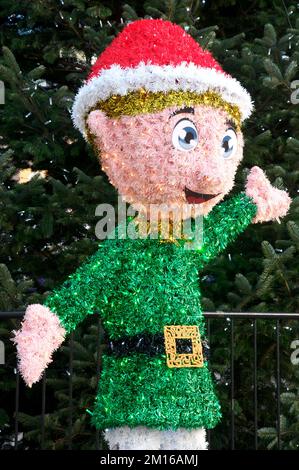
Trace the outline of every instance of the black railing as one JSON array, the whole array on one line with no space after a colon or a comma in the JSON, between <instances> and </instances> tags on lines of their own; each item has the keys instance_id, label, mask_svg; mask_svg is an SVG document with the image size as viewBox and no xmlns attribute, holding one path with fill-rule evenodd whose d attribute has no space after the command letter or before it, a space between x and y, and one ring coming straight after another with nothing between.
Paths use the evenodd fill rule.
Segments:
<instances>
[{"instance_id":1,"label":"black railing","mask_svg":"<svg viewBox=\"0 0 299 470\"><path fill-rule=\"evenodd\" d=\"M235 399L235 321L245 319L251 320L253 328L253 404L254 426L254 444L251 448L258 449L258 384L257 380L258 334L258 320L275 320L276 338L275 336L276 354L275 380L276 386L276 402L275 406L276 416L277 449L281 449L280 408L281 380L281 353L280 349L281 327L282 320L299 320L299 313L258 313L246 312L238 313L216 312L205 312L204 314L207 321L207 329L208 339L211 340L211 322L214 319L228 319L230 322L230 430L230 449L235 450L235 408L234 410ZM73 407L73 349L74 333L69 334L69 388L68 435L68 448L72 450ZM18 447L19 421L18 417L20 404L20 379L19 372L15 369L16 380L15 397L15 406L14 421L15 423L14 442L13 446L17 451ZM41 449L43 449L45 444L46 389L46 373L43 374L42 383L40 434ZM11 312L0 312L0 320L17 319L22 319L24 312L16 311ZM96 376L98 381L100 376L100 349L98 346L97 351L97 367ZM96 449L100 449L100 433L96 430L95 437ZM100 319L98 322L98 338L100 335ZM211 434L208 430L208 439L210 443Z\"/></svg>"}]
</instances>

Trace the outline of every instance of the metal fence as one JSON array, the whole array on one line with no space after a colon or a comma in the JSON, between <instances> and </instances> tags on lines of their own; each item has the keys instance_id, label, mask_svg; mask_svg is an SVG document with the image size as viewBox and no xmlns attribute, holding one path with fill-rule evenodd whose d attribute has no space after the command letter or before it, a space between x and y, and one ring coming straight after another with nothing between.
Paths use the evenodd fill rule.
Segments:
<instances>
[{"instance_id":1,"label":"metal fence","mask_svg":"<svg viewBox=\"0 0 299 470\"><path fill-rule=\"evenodd\" d=\"M238 313L216 312L205 312L204 315L206 319L208 339L210 340L212 334L211 325L213 319L229 319L230 321L230 424L230 449L235 450L235 411L234 407L235 393L235 326L237 321L244 319L250 320L253 325L253 340L252 344L253 354L253 390L252 403L254 419L254 443L253 448L258 450L258 395L257 372L258 338L258 320L266 320L275 324L276 334L275 342L276 344L275 352L276 370L276 401L275 405L276 417L277 449L281 449L281 438L280 419L281 411L280 407L281 381L281 347L280 343L282 322L286 320L299 320L299 313L258 313L246 312ZM68 442L68 449L72 449L73 406L73 332L69 336L69 388L68 433L69 437ZM15 425L14 434L14 450L18 449L19 422L18 417L20 406L20 377L16 368L15 406L14 421ZM42 449L44 448L45 436L46 394L46 373L42 377L41 400L40 440ZM24 312L15 311L17 312L0 312L0 320L11 319L22 319ZM100 350L98 346L97 353L97 381L100 376ZM100 450L100 432L96 431L95 436L96 448ZM98 323L98 333L100 333L100 320ZM208 430L208 439L210 442L210 433Z\"/></svg>"}]
</instances>

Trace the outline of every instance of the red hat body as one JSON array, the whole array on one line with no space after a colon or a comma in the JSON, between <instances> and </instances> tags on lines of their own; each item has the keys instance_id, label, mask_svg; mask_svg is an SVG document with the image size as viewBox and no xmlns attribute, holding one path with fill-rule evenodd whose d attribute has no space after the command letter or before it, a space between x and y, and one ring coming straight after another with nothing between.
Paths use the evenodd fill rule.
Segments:
<instances>
[{"instance_id":1,"label":"red hat body","mask_svg":"<svg viewBox=\"0 0 299 470\"><path fill-rule=\"evenodd\" d=\"M98 102L107 100L113 95L123 96L142 88L152 93L175 91L189 91L200 94L210 91L218 93L224 101L239 107L242 119L246 119L251 114L252 108L251 97L238 81L224 71L209 51L205 50L181 27L168 21L157 19L145 19L129 23L123 30L100 55L93 66L86 82L79 91L75 99L72 115L75 126L86 136L85 123L89 110L95 106Z\"/></svg>"},{"instance_id":2,"label":"red hat body","mask_svg":"<svg viewBox=\"0 0 299 470\"><path fill-rule=\"evenodd\" d=\"M160 20L145 19L131 23L119 34L99 57L93 66L88 79L89 80L100 75L101 71L107 69L116 64L123 68L135 68L141 63L163 66L168 65L177 66L183 63L192 63L200 67L211 68L224 73L221 67L209 51L204 51L197 42L179 26L168 21Z\"/></svg>"}]
</instances>

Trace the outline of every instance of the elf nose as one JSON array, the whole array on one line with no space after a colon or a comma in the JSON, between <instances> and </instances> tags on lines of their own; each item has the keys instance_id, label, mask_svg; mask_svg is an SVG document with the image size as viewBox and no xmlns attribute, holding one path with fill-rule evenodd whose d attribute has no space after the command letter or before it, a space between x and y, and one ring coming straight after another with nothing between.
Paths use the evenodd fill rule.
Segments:
<instances>
[{"instance_id":1,"label":"elf nose","mask_svg":"<svg viewBox=\"0 0 299 470\"><path fill-rule=\"evenodd\" d=\"M208 185L215 186L215 187L220 185L222 181L219 175L212 171L207 172L200 170L196 172L196 179L199 185Z\"/></svg>"},{"instance_id":2,"label":"elf nose","mask_svg":"<svg viewBox=\"0 0 299 470\"><path fill-rule=\"evenodd\" d=\"M212 192L214 190L212 189L219 187L221 184L221 179L217 177L214 177L204 176L198 180L198 184L200 188L202 188L209 187Z\"/></svg>"},{"instance_id":3,"label":"elf nose","mask_svg":"<svg viewBox=\"0 0 299 470\"><path fill-rule=\"evenodd\" d=\"M221 183L223 176L223 169L219 163L218 158L213 158L213 153L208 155L204 154L198 161L197 166L195 170L195 176L197 180L203 180L207 183L210 183L214 185L218 185Z\"/></svg>"}]
</instances>

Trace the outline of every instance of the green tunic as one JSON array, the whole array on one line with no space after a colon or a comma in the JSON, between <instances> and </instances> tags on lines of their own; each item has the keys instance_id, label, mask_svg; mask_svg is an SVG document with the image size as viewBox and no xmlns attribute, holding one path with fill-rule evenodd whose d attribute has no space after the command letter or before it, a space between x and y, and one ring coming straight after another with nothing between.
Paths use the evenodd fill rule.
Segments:
<instances>
[{"instance_id":1,"label":"green tunic","mask_svg":"<svg viewBox=\"0 0 299 470\"><path fill-rule=\"evenodd\" d=\"M101 315L104 327L111 339L145 333L150 334L163 333L164 325L198 325L201 338L205 338L205 324L200 303L201 295L198 276L199 271L249 225L257 210L252 199L242 193L216 206L203 220L203 246L196 250L185 250L182 242L178 245L151 239L108 239L100 245L98 251L83 264L63 285L47 298L46 305L57 314L61 322L68 332L75 328L87 315L97 311ZM203 367L183 368L167 368L165 355L151 356L140 353L134 353L124 357L103 355L103 366L92 420L98 429L128 425L132 427L142 425L159 429L214 427L221 417L220 406L214 392L213 383L206 359Z\"/></svg>"}]
</instances>

